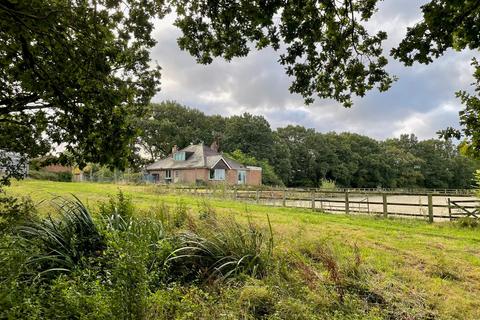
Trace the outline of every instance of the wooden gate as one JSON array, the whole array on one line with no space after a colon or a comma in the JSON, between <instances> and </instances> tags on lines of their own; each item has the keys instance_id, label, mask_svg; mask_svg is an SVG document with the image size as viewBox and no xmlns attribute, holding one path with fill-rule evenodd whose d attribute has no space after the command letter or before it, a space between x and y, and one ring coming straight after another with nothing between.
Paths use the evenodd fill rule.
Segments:
<instances>
[{"instance_id":1,"label":"wooden gate","mask_svg":"<svg viewBox=\"0 0 480 320\"><path fill-rule=\"evenodd\" d=\"M473 199L471 200L451 200L451 198L448 198L448 207L450 220L458 218L462 216L470 217L478 219L480 217L479 210L480 204L480 200Z\"/></svg>"}]
</instances>

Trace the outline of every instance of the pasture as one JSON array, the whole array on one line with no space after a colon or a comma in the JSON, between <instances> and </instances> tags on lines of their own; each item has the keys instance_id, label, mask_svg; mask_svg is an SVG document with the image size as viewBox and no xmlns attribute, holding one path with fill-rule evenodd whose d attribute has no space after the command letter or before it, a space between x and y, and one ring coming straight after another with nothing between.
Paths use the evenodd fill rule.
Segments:
<instances>
[{"instance_id":1,"label":"pasture","mask_svg":"<svg viewBox=\"0 0 480 320\"><path fill-rule=\"evenodd\" d=\"M365 281L369 293L364 306L355 304L354 308L365 308L365 312L351 318L380 319L387 317L382 312L384 302L392 310L388 315L406 319L480 319L480 229L462 228L451 222L440 222L432 224L419 220L386 218L370 216L331 214L298 208L274 207L214 198L210 199L167 192L159 193L154 187L87 183L66 183L29 180L14 183L6 192L11 195L31 197L38 206L41 215L46 215L52 210L47 200L57 196L69 197L74 194L94 211L97 205L120 190L131 197L135 208L146 210L153 207L184 205L192 216L197 216L206 205L221 217L233 217L241 223L252 222L266 228L270 220L274 241L274 255L278 261L296 259L308 249L320 244L326 244L343 261L352 258L352 250L359 254L355 257L365 270ZM312 282L326 282L323 269L312 265L308 268L303 264L295 263L292 273L299 276L300 282L291 285L299 285L298 304L316 310L322 299L330 302L332 293L327 290L323 299L318 293L319 287L312 287ZM293 300L277 287L287 285L284 280L273 277L266 280L247 280L249 286L264 287L276 294L275 299L284 302ZM230 297L227 302L220 298L218 304L235 302L246 288L238 284L224 289ZM338 319L348 317L348 312L339 315ZM283 309L278 305L275 310L277 315ZM336 303L348 304L348 299ZM220 312L208 310L204 312Z\"/></svg>"}]
</instances>

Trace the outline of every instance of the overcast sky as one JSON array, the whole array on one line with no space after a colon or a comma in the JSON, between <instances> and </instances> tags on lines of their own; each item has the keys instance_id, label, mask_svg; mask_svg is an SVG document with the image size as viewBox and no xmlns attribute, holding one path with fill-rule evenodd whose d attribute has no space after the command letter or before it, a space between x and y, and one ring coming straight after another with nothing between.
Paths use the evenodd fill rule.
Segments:
<instances>
[{"instance_id":1,"label":"overcast sky","mask_svg":"<svg viewBox=\"0 0 480 320\"><path fill-rule=\"evenodd\" d=\"M355 98L353 108L346 109L336 102L317 98L314 104L305 107L301 96L290 94L288 90L291 80L285 74L283 67L277 62L279 54L272 50L252 51L248 57L235 59L229 63L219 58L209 65L196 64L195 59L178 48L176 40L180 33L172 24L174 17L168 16L156 25L154 36L158 43L152 53L152 59L162 67L162 81L161 90L152 101L157 102L169 99L203 111L208 114L219 114L225 116L246 112L264 116L274 128L295 124L315 129L320 132L335 131L339 132L346 131L358 133L379 139L398 136L402 133L414 133L422 139L436 137L435 132L448 126L458 126L458 112L461 107L459 100L455 98L454 92L460 89L468 89L473 80L470 61L473 56L471 52L451 52L427 66L417 64L412 67L405 67L390 57L387 70L400 78L388 92L380 93L375 89L362 98ZM384 44L384 52L388 54L391 48L397 45L405 34L407 26L412 25L420 19L420 7L426 0L386 0L379 3L379 10L368 24L368 28L372 31L385 30L390 37Z\"/></svg>"}]
</instances>

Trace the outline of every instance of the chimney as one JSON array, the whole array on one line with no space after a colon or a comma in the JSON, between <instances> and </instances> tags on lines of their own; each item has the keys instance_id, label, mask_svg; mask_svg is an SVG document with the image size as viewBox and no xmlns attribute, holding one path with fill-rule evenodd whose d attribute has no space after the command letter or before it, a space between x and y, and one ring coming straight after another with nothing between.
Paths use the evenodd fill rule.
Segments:
<instances>
[{"instance_id":1,"label":"chimney","mask_svg":"<svg viewBox=\"0 0 480 320\"><path fill-rule=\"evenodd\" d=\"M210 147L213 151L218 152L219 148L218 144L216 140L214 140L211 145Z\"/></svg>"},{"instance_id":2,"label":"chimney","mask_svg":"<svg viewBox=\"0 0 480 320\"><path fill-rule=\"evenodd\" d=\"M178 146L176 145L175 144L172 148L172 154L175 154L178 150Z\"/></svg>"}]
</instances>

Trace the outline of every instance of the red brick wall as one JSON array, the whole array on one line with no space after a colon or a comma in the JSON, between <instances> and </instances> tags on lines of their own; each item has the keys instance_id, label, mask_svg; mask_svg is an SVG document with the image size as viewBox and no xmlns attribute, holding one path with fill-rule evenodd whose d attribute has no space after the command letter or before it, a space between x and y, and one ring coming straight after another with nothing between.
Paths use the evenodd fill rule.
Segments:
<instances>
[{"instance_id":1,"label":"red brick wall","mask_svg":"<svg viewBox=\"0 0 480 320\"><path fill-rule=\"evenodd\" d=\"M262 171L260 170L248 170L247 172L247 176L246 181L247 185L261 185L262 183Z\"/></svg>"},{"instance_id":2,"label":"red brick wall","mask_svg":"<svg viewBox=\"0 0 480 320\"><path fill-rule=\"evenodd\" d=\"M226 181L217 181L209 179L209 169L201 168L203 169L180 169L172 170L172 183L189 184L195 184L197 180L202 180L209 184L220 184L237 185L238 180L237 170L226 170ZM262 179L261 170L252 170L246 169L246 185L261 185ZM159 174L159 182L164 184L165 180L165 170L159 170L157 171L151 171L150 174Z\"/></svg>"},{"instance_id":3,"label":"red brick wall","mask_svg":"<svg viewBox=\"0 0 480 320\"><path fill-rule=\"evenodd\" d=\"M72 172L72 168L61 165L56 164L54 165L49 165L42 168L43 171L51 172L55 173L66 172Z\"/></svg>"}]
</instances>

